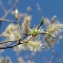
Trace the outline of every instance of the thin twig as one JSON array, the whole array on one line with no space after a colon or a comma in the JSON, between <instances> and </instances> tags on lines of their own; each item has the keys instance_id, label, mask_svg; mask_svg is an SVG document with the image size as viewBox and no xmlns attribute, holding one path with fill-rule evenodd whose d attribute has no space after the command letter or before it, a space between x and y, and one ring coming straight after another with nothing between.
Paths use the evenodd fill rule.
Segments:
<instances>
[{"instance_id":1,"label":"thin twig","mask_svg":"<svg viewBox=\"0 0 63 63\"><path fill-rule=\"evenodd\" d=\"M4 19L5 19L10 12L11 14L11 12L16 6L19 0L15 0L15 2L10 9L6 12L5 13L3 17L1 18ZM1 20L0 25L1 27L2 22Z\"/></svg>"},{"instance_id":2,"label":"thin twig","mask_svg":"<svg viewBox=\"0 0 63 63\"><path fill-rule=\"evenodd\" d=\"M20 40L10 41L11 40L7 41L0 42L0 44L4 44L10 42L16 42Z\"/></svg>"},{"instance_id":3,"label":"thin twig","mask_svg":"<svg viewBox=\"0 0 63 63\"><path fill-rule=\"evenodd\" d=\"M12 20L11 20L0 18L0 21L6 22L17 23L15 22Z\"/></svg>"},{"instance_id":4,"label":"thin twig","mask_svg":"<svg viewBox=\"0 0 63 63\"><path fill-rule=\"evenodd\" d=\"M0 0L0 4L2 8L4 11L4 12L8 12L7 11L3 4L2 4L1 0Z\"/></svg>"},{"instance_id":5,"label":"thin twig","mask_svg":"<svg viewBox=\"0 0 63 63\"><path fill-rule=\"evenodd\" d=\"M42 58L44 62L44 63L48 63L44 55L40 52L39 51L41 58L42 56Z\"/></svg>"},{"instance_id":6,"label":"thin twig","mask_svg":"<svg viewBox=\"0 0 63 63\"><path fill-rule=\"evenodd\" d=\"M43 25L44 19L42 18L40 23L37 28L38 29Z\"/></svg>"},{"instance_id":7,"label":"thin twig","mask_svg":"<svg viewBox=\"0 0 63 63\"><path fill-rule=\"evenodd\" d=\"M54 62L56 60L54 59L58 56L56 55L58 52L59 54L62 49L63 51L63 43L62 45L58 50L56 53L53 54L55 54L53 59Z\"/></svg>"},{"instance_id":8,"label":"thin twig","mask_svg":"<svg viewBox=\"0 0 63 63\"><path fill-rule=\"evenodd\" d=\"M23 40L19 39L19 42L16 44L10 46L0 47L0 49L5 49L12 48L21 44L28 43L26 42L21 43L21 41ZM3 43L4 42L0 43L3 44ZM10 42L12 42L11 40ZM4 43L6 43L5 41ZM7 42L8 42L8 41L7 40Z\"/></svg>"},{"instance_id":9,"label":"thin twig","mask_svg":"<svg viewBox=\"0 0 63 63\"><path fill-rule=\"evenodd\" d=\"M14 46L20 45L18 43L10 46L3 47L0 47L0 49L6 49L16 47Z\"/></svg>"},{"instance_id":10,"label":"thin twig","mask_svg":"<svg viewBox=\"0 0 63 63\"><path fill-rule=\"evenodd\" d=\"M46 34L52 37L52 38L56 38L54 37L50 34L46 32L39 32L39 34Z\"/></svg>"},{"instance_id":11,"label":"thin twig","mask_svg":"<svg viewBox=\"0 0 63 63\"><path fill-rule=\"evenodd\" d=\"M14 4L12 6L5 14L2 18L6 18L6 17L16 6L19 0L16 0Z\"/></svg>"}]
</instances>

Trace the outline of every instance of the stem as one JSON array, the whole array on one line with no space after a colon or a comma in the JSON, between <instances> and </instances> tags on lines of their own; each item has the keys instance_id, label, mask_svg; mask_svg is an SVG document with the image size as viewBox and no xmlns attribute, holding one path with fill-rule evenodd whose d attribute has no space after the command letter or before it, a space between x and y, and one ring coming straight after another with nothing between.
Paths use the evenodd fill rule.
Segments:
<instances>
[{"instance_id":1,"label":"stem","mask_svg":"<svg viewBox=\"0 0 63 63\"><path fill-rule=\"evenodd\" d=\"M0 47L0 49L3 49L12 48L20 44L17 44L19 43L9 46L4 47Z\"/></svg>"},{"instance_id":2,"label":"stem","mask_svg":"<svg viewBox=\"0 0 63 63\"><path fill-rule=\"evenodd\" d=\"M15 22L12 20L11 20L0 18L0 23L1 21L4 22L16 23L17 22Z\"/></svg>"},{"instance_id":3,"label":"stem","mask_svg":"<svg viewBox=\"0 0 63 63\"><path fill-rule=\"evenodd\" d=\"M46 32L39 32L39 34L46 34L52 37L52 38L56 38L54 37L50 34Z\"/></svg>"},{"instance_id":4,"label":"stem","mask_svg":"<svg viewBox=\"0 0 63 63\"><path fill-rule=\"evenodd\" d=\"M19 42L16 44L9 46L4 47L6 46L2 47L0 47L0 49L5 49L12 48L18 45L23 44L28 42L25 42L21 43L21 41L23 40L19 39ZM9 43L7 42L9 41L5 42L4 43ZM1 43L2 45L3 43L3 42ZM10 42L12 42L11 40ZM15 42L15 41L14 40L14 42Z\"/></svg>"},{"instance_id":5,"label":"stem","mask_svg":"<svg viewBox=\"0 0 63 63\"><path fill-rule=\"evenodd\" d=\"M0 42L0 44L2 44L10 42L16 42L20 40L16 40L14 41L6 41Z\"/></svg>"},{"instance_id":6,"label":"stem","mask_svg":"<svg viewBox=\"0 0 63 63\"><path fill-rule=\"evenodd\" d=\"M44 20L43 16L41 20L41 21L37 28L38 30L43 24Z\"/></svg>"}]
</instances>

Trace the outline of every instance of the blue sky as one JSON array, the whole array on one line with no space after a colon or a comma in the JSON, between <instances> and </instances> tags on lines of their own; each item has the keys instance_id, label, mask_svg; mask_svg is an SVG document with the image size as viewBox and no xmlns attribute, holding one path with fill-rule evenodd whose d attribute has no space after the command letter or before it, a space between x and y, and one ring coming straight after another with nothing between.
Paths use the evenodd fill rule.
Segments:
<instances>
[{"instance_id":1,"label":"blue sky","mask_svg":"<svg viewBox=\"0 0 63 63\"><path fill-rule=\"evenodd\" d=\"M56 15L58 20L60 20L60 22L63 22L63 0L19 0L19 1L16 8L14 10L17 8L20 12L21 13L27 13L29 12L25 9L29 6L32 8L32 12L29 14L32 15L32 18L31 25L35 26L34 25L36 26L39 22L40 23L41 18L42 16L46 17L50 19L52 18L52 16ZM6 57L4 56L10 56L11 57L13 62L16 63L17 63L17 59L16 61L17 55L16 57L15 51L14 53L12 49L6 49L4 54L3 52L2 55L2 56ZM52 54L51 49L46 51L47 50L43 49L42 52L46 58L48 62L50 60L51 54ZM42 59L42 58L38 52L37 52L35 56L35 62L38 63L44 63ZM9 5L8 2L8 0L2 0L2 2L6 8L7 9L9 9L12 5L13 4ZM63 44L61 39L58 44L55 44L55 48L56 52L58 51L59 47ZM28 51L24 51L26 52L22 52L19 54L23 57L27 54L31 55L29 54L32 52ZM11 20L15 20L15 18L14 18L12 14L11 16L11 12L6 18ZM4 27L8 25L6 23L2 23L3 29L2 27L0 32L1 32L5 29L6 28ZM0 18L4 15L4 11L2 11L1 7L0 9ZM37 5L37 2L39 4L41 8L41 12L39 12L36 5ZM63 55L63 51L61 51L60 53L61 57ZM57 58L57 60L59 59L61 58ZM63 63L62 61L61 63ZM14 3L14 0L13 1ZM4 26L4 24L5 24L5 25ZM1 40L1 39L0 38L0 40Z\"/></svg>"}]
</instances>

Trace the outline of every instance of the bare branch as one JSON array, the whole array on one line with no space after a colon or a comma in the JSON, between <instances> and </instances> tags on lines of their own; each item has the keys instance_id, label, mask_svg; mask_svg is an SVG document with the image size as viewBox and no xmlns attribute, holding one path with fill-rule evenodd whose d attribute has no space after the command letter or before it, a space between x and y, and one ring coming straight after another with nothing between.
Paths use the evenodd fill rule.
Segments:
<instances>
[{"instance_id":1,"label":"bare branch","mask_svg":"<svg viewBox=\"0 0 63 63\"><path fill-rule=\"evenodd\" d=\"M14 41L6 41L0 42L0 44L3 44L11 42L16 42L20 40L16 40Z\"/></svg>"},{"instance_id":2,"label":"bare branch","mask_svg":"<svg viewBox=\"0 0 63 63\"><path fill-rule=\"evenodd\" d=\"M4 6L1 1L2 0L0 0L0 4L5 13L7 12L6 8Z\"/></svg>"},{"instance_id":3,"label":"bare branch","mask_svg":"<svg viewBox=\"0 0 63 63\"><path fill-rule=\"evenodd\" d=\"M6 22L17 23L15 22L12 20L11 20L0 18L0 22L3 21L1 22Z\"/></svg>"},{"instance_id":4,"label":"bare branch","mask_svg":"<svg viewBox=\"0 0 63 63\"><path fill-rule=\"evenodd\" d=\"M12 48L18 45L18 43L10 46L3 47L0 47L0 49L5 49Z\"/></svg>"},{"instance_id":5,"label":"bare branch","mask_svg":"<svg viewBox=\"0 0 63 63\"><path fill-rule=\"evenodd\" d=\"M10 9L6 12L5 13L3 17L1 18L4 19L5 19L10 12L11 14L11 12L16 6L19 0L16 0L15 2ZM0 23L0 27L2 22L2 20Z\"/></svg>"},{"instance_id":6,"label":"bare branch","mask_svg":"<svg viewBox=\"0 0 63 63\"><path fill-rule=\"evenodd\" d=\"M41 21L37 28L38 30L43 24L44 20L43 16L41 20Z\"/></svg>"}]
</instances>

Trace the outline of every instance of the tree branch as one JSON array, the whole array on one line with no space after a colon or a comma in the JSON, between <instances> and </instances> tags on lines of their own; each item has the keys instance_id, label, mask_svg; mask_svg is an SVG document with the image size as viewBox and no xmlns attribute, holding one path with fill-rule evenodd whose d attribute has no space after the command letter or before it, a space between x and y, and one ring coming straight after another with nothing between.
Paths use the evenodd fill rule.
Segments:
<instances>
[{"instance_id":1,"label":"tree branch","mask_svg":"<svg viewBox=\"0 0 63 63\"><path fill-rule=\"evenodd\" d=\"M37 28L38 30L43 24L44 20L43 16L41 20L41 21Z\"/></svg>"},{"instance_id":2,"label":"tree branch","mask_svg":"<svg viewBox=\"0 0 63 63\"><path fill-rule=\"evenodd\" d=\"M0 18L0 22L3 21L4 22L6 22L17 23L11 20Z\"/></svg>"}]
</instances>

